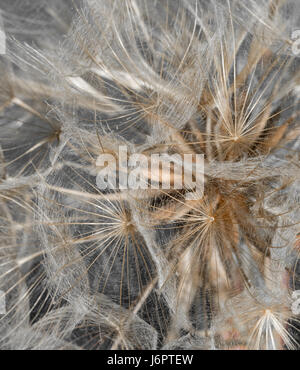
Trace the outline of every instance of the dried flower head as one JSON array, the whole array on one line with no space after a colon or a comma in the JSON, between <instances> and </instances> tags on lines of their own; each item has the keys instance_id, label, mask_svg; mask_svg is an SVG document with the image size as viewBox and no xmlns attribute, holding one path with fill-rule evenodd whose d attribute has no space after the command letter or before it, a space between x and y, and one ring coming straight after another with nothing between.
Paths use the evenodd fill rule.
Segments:
<instances>
[{"instance_id":1,"label":"dried flower head","mask_svg":"<svg viewBox=\"0 0 300 370\"><path fill-rule=\"evenodd\" d=\"M300 176L299 163L299 96L300 70L292 33L299 23L297 0L208 0L64 0L34 1L20 9L17 1L0 4L7 41L7 53L0 58L0 309L5 302L5 312L0 312L0 348L22 349L299 349L298 312L293 311L293 292L299 289ZM124 174L134 166L135 186L124 185ZM162 163L154 169L152 158L172 159L168 168ZM104 174L106 183L106 189L99 187L98 178ZM199 155L204 161L204 171L197 161Z\"/></svg>"}]
</instances>

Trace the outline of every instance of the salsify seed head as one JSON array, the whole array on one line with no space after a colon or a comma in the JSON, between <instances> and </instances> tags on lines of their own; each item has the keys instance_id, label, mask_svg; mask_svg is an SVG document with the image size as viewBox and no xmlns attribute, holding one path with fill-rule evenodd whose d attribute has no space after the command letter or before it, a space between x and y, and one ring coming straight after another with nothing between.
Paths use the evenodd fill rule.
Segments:
<instances>
[{"instance_id":1,"label":"salsify seed head","mask_svg":"<svg viewBox=\"0 0 300 370\"><path fill-rule=\"evenodd\" d=\"M73 0L29 1L0 2L7 52L0 59L0 348L8 349L299 349L298 321L300 204L299 137L299 94L300 74L296 31L299 24L298 0L226 0L159 0ZM102 190L98 180L104 173L107 186ZM164 160L156 169L151 161L159 157ZM138 174L133 187L128 186L133 174ZM170 174L168 186L164 180Z\"/></svg>"}]
</instances>

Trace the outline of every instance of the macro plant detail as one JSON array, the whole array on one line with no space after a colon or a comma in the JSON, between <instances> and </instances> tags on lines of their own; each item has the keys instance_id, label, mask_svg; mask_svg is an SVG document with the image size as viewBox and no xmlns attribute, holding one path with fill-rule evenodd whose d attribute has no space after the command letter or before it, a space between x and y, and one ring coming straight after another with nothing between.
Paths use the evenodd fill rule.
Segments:
<instances>
[{"instance_id":1,"label":"macro plant detail","mask_svg":"<svg viewBox=\"0 0 300 370\"><path fill-rule=\"evenodd\" d=\"M300 181L299 151L300 147L299 102L300 75L297 31L300 26L300 14L298 0L50 0L12 1L0 0L0 27L5 53L0 54L0 349L169 349L256 349L299 349L299 313ZM140 182L150 186L98 186L101 173L121 183L123 157L120 148L126 148L125 159L142 158L146 161L158 156L173 160L169 166L139 167ZM196 162L201 156L204 167ZM164 185L167 174L169 187Z\"/></svg>"}]
</instances>

